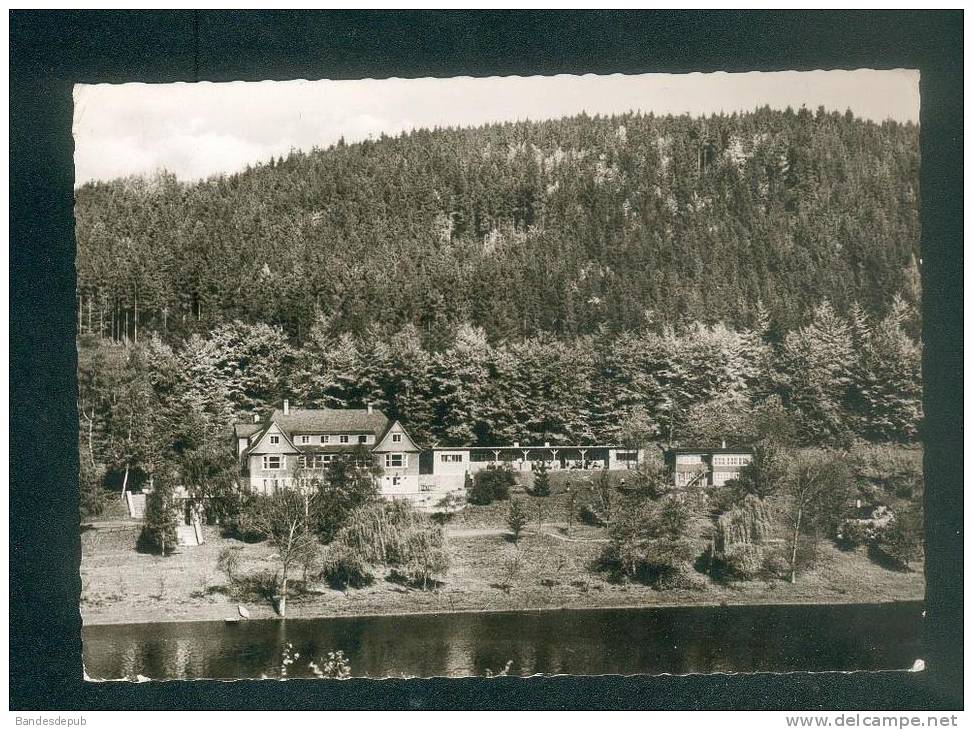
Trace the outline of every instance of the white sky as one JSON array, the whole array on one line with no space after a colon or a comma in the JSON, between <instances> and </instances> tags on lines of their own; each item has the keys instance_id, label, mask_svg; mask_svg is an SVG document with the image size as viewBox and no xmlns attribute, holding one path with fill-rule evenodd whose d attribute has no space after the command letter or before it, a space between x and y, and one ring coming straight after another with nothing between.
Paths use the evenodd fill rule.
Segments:
<instances>
[{"instance_id":1,"label":"white sky","mask_svg":"<svg viewBox=\"0 0 973 730\"><path fill-rule=\"evenodd\" d=\"M638 110L666 114L747 111L766 104L776 108L808 106L842 111L850 107L857 115L877 121L888 119L919 122L919 72L906 70L884 71L836 71L557 76L376 80L90 85L76 85L74 123L76 183L152 172L163 167L186 181L239 170L247 164L265 161L294 149L331 146L343 135L347 143L421 127L478 125L499 121L555 118L580 113L607 114Z\"/></svg>"}]
</instances>

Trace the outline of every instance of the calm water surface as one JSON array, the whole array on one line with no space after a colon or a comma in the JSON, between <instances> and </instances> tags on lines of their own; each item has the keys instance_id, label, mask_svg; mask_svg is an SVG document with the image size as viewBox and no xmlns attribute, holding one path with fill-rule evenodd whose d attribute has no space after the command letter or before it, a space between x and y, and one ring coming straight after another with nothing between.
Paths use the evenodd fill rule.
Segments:
<instances>
[{"instance_id":1,"label":"calm water surface","mask_svg":"<svg viewBox=\"0 0 973 730\"><path fill-rule=\"evenodd\" d=\"M233 624L214 622L136 624L85 627L83 633L85 664L90 677L215 678L279 676L282 645L289 641L302 656L289 670L289 676L307 676L306 662L339 649L348 657L354 676L470 676L498 670L512 659L512 674L605 674L906 669L920 656L921 602L869 605L699 607L517 612L241 622Z\"/></svg>"}]
</instances>

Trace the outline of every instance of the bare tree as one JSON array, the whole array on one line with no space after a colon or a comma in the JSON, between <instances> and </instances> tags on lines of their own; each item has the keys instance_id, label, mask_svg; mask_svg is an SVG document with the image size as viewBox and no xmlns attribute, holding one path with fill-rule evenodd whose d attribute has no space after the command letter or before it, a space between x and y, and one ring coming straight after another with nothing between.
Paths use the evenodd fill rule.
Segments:
<instances>
[{"instance_id":1,"label":"bare tree","mask_svg":"<svg viewBox=\"0 0 973 730\"><path fill-rule=\"evenodd\" d=\"M261 497L255 502L251 519L254 528L272 540L277 551L281 569L275 582L278 587L277 610L281 617L286 617L289 574L292 568L306 564L310 554L316 550L316 540L308 528L308 518L305 500L302 494L296 491L286 490L270 496Z\"/></svg>"},{"instance_id":2,"label":"bare tree","mask_svg":"<svg viewBox=\"0 0 973 730\"><path fill-rule=\"evenodd\" d=\"M790 550L790 582L796 582L796 574L798 545L802 534L812 528L816 530L838 519L849 499L852 487L851 474L846 462L832 454L819 455L798 455L793 461L788 479L788 491L791 497L792 531Z\"/></svg>"}]
</instances>

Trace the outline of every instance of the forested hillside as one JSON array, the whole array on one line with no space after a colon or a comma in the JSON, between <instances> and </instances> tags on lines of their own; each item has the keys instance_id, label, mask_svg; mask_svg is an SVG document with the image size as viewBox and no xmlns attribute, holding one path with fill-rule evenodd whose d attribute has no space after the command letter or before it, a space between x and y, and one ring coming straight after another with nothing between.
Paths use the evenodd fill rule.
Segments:
<instances>
[{"instance_id":1,"label":"forested hillside","mask_svg":"<svg viewBox=\"0 0 973 730\"><path fill-rule=\"evenodd\" d=\"M173 471L205 481L221 470L236 470L226 433L231 423L279 405L284 396L304 406L361 407L368 401L403 420L421 444L661 442L672 443L750 443L766 436L797 445L916 440L922 416L918 303L918 129L912 125L868 123L846 114L764 111L701 119L633 114L430 131L292 155L232 176L187 185L165 175L82 186L77 192L79 307L79 394L83 483L137 481Z\"/></svg>"},{"instance_id":2,"label":"forested hillside","mask_svg":"<svg viewBox=\"0 0 973 730\"><path fill-rule=\"evenodd\" d=\"M460 323L480 326L492 342L547 332L568 337L605 328L614 332L690 322L754 325L758 300L766 307L777 335L806 323L808 313L826 297L842 312L857 300L872 315L884 314L896 293L912 304L918 297L918 128L891 122L879 125L844 114L761 110L749 114L698 118L633 114L428 131L292 155L234 175L186 185L167 175L86 185L77 190L78 281L82 331L138 339L150 329L172 339L236 320L280 326L288 336L303 342L319 311L329 319L333 333L362 334L371 324L391 333L411 323L434 349L449 341Z\"/></svg>"}]
</instances>

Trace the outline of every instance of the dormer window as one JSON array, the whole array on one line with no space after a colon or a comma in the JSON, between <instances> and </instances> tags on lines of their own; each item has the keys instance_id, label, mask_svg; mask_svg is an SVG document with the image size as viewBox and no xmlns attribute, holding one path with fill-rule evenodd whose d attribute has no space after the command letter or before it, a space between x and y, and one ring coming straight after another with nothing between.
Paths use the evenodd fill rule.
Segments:
<instances>
[{"instance_id":1,"label":"dormer window","mask_svg":"<svg viewBox=\"0 0 973 730\"><path fill-rule=\"evenodd\" d=\"M348 444L349 442L349 436L347 435L339 435L339 440L341 444Z\"/></svg>"},{"instance_id":2,"label":"dormer window","mask_svg":"<svg viewBox=\"0 0 973 730\"><path fill-rule=\"evenodd\" d=\"M320 438L320 443L323 444L327 444L329 441L329 436L327 435L321 435Z\"/></svg>"},{"instance_id":3,"label":"dormer window","mask_svg":"<svg viewBox=\"0 0 973 730\"><path fill-rule=\"evenodd\" d=\"M305 436L301 436L301 443L304 444L308 444L310 440L309 436L303 435Z\"/></svg>"},{"instance_id":4,"label":"dormer window","mask_svg":"<svg viewBox=\"0 0 973 730\"><path fill-rule=\"evenodd\" d=\"M367 436L363 434L358 436L358 443L361 444L366 444L367 442Z\"/></svg>"},{"instance_id":5,"label":"dormer window","mask_svg":"<svg viewBox=\"0 0 973 730\"><path fill-rule=\"evenodd\" d=\"M274 445L279 444L280 439L278 435L271 435L269 438L269 443Z\"/></svg>"},{"instance_id":6,"label":"dormer window","mask_svg":"<svg viewBox=\"0 0 973 730\"><path fill-rule=\"evenodd\" d=\"M392 436L392 442L395 443L401 443L402 439L402 434L400 433L393 433Z\"/></svg>"}]
</instances>

